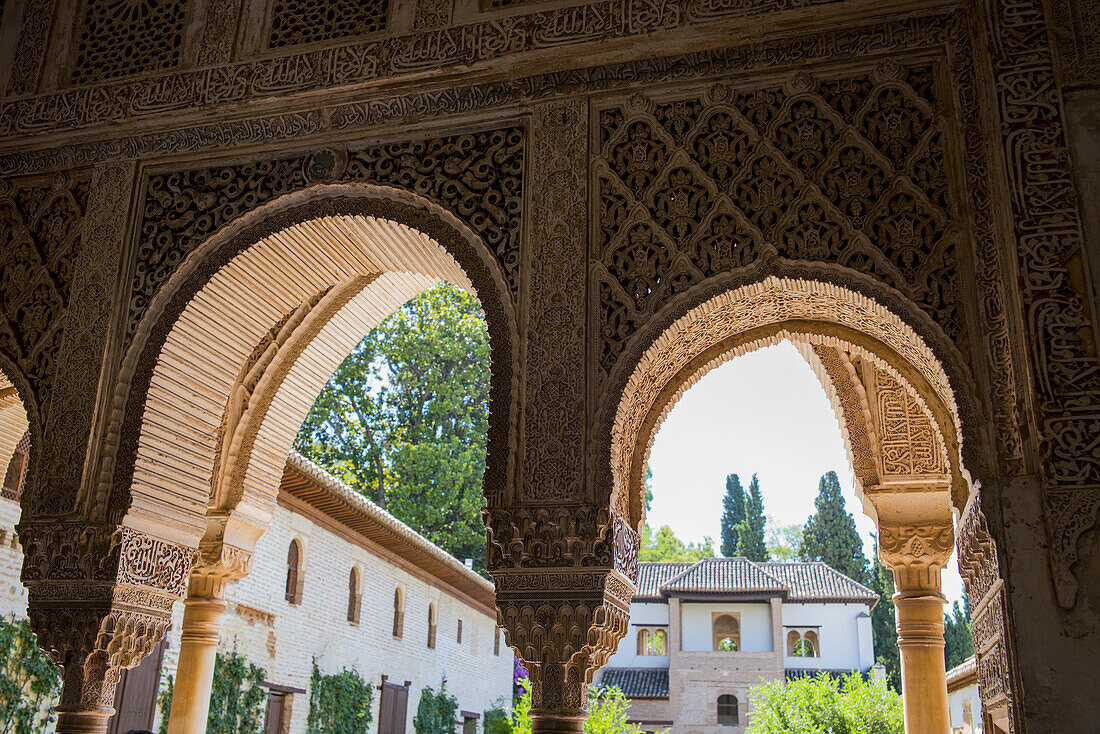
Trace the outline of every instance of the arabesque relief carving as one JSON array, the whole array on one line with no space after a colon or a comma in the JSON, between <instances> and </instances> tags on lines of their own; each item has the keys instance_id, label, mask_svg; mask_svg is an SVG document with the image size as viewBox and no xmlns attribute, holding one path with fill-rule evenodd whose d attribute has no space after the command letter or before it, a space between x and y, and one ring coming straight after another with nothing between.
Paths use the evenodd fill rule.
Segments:
<instances>
[{"instance_id":1,"label":"arabesque relief carving","mask_svg":"<svg viewBox=\"0 0 1100 734\"><path fill-rule=\"evenodd\" d=\"M976 492L972 496L958 523L956 547L958 551L959 567L969 594L977 663L979 691L984 711L994 711L1002 707L1007 709L1007 718L1015 732L1016 728L1018 705L1010 671L1014 669L1011 659L1013 655L1010 638L1008 634L1004 584L1000 577L996 543L989 532L986 519L981 510L981 494Z\"/></svg>"},{"instance_id":2,"label":"arabesque relief carving","mask_svg":"<svg viewBox=\"0 0 1100 734\"><path fill-rule=\"evenodd\" d=\"M0 242L5 244L0 250L0 347L11 362L20 368L31 386L41 415L48 414L49 388L55 376L70 297L70 288L89 195L88 177L57 173L52 179L29 181L0 179Z\"/></svg>"},{"instance_id":3,"label":"arabesque relief carving","mask_svg":"<svg viewBox=\"0 0 1100 734\"><path fill-rule=\"evenodd\" d=\"M794 260L823 260L854 266L897 289L924 308L953 340L966 338L956 290L949 286L960 267L957 234L949 225L948 191L933 69L886 60L872 74L822 80L799 71L783 85L739 89L717 84L698 96L663 101L636 96L600 112L599 221L601 368L610 373L629 336L673 297L706 278L776 256Z\"/></svg>"}]
</instances>

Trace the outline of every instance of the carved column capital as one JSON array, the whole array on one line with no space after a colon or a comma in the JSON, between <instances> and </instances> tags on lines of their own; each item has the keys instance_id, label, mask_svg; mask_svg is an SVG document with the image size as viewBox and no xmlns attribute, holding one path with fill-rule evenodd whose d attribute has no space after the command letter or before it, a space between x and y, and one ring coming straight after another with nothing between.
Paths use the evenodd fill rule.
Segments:
<instances>
[{"instance_id":1,"label":"carved column capital","mask_svg":"<svg viewBox=\"0 0 1100 734\"><path fill-rule=\"evenodd\" d=\"M23 583L28 587L28 616L40 646L64 669L57 732L102 731L110 714L120 670L138 665L164 635L170 622L173 603L182 596L197 552L123 526L87 526L80 522L22 523L17 529L24 549Z\"/></svg>"},{"instance_id":2,"label":"carved column capital","mask_svg":"<svg viewBox=\"0 0 1100 734\"><path fill-rule=\"evenodd\" d=\"M894 572L896 585L899 593L918 592L940 592L940 570L944 568L953 550L954 540L953 526L949 521L941 522L894 524L880 523L879 550L882 561Z\"/></svg>"},{"instance_id":3,"label":"carved column capital","mask_svg":"<svg viewBox=\"0 0 1100 734\"><path fill-rule=\"evenodd\" d=\"M578 506L492 508L485 511L489 540L489 570L496 583L498 619L507 641L530 672L532 687L532 719L537 731L581 731L584 722L587 686L594 672L606 662L626 632L637 570L638 536L618 514L605 507Z\"/></svg>"}]
</instances>

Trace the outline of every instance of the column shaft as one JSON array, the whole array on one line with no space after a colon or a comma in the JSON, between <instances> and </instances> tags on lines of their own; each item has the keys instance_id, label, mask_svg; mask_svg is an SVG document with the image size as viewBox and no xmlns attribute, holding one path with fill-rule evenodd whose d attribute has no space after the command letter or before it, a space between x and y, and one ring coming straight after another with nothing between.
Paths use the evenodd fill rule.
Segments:
<instances>
[{"instance_id":1,"label":"column shaft","mask_svg":"<svg viewBox=\"0 0 1100 734\"><path fill-rule=\"evenodd\" d=\"M529 713L532 724L532 734L582 734L587 716L587 711L557 710L553 711L542 709L532 709Z\"/></svg>"},{"instance_id":2,"label":"column shaft","mask_svg":"<svg viewBox=\"0 0 1100 734\"><path fill-rule=\"evenodd\" d=\"M226 603L223 596L225 581L220 579L192 578L185 606L181 635L181 642L167 734L201 734L205 732L209 711L215 660Z\"/></svg>"},{"instance_id":3,"label":"column shaft","mask_svg":"<svg viewBox=\"0 0 1100 734\"><path fill-rule=\"evenodd\" d=\"M946 734L950 729L944 656L944 634L943 611L945 597L936 591L900 592L894 596L901 662L905 731L917 734Z\"/></svg>"}]
</instances>

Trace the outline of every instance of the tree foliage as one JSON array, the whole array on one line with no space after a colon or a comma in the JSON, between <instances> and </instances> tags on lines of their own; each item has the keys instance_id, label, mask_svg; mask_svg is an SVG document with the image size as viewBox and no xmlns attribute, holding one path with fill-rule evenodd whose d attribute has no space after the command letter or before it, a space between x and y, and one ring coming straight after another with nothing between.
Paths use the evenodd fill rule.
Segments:
<instances>
[{"instance_id":1,"label":"tree foliage","mask_svg":"<svg viewBox=\"0 0 1100 734\"><path fill-rule=\"evenodd\" d=\"M474 558L475 568L484 569L485 537L480 511L484 504L482 488L488 424L489 354L487 326L476 298L455 286L444 283L412 299L368 334L339 367L322 390L296 438L296 448L457 558Z\"/></svg>"},{"instance_id":2,"label":"tree foliage","mask_svg":"<svg viewBox=\"0 0 1100 734\"><path fill-rule=\"evenodd\" d=\"M745 515L742 521L737 525L737 550L736 555L755 562L763 562L771 560L766 546L765 537L766 518L764 512L762 497L757 476L754 473L745 501Z\"/></svg>"},{"instance_id":3,"label":"tree foliage","mask_svg":"<svg viewBox=\"0 0 1100 734\"><path fill-rule=\"evenodd\" d=\"M27 620L17 620L14 616L0 617L0 733L5 734L31 734L45 729L54 719L50 708L60 693L61 671L37 645L35 636Z\"/></svg>"},{"instance_id":4,"label":"tree foliage","mask_svg":"<svg viewBox=\"0 0 1100 734\"><path fill-rule=\"evenodd\" d=\"M955 600L950 614L945 614L945 664L947 670L954 668L974 654L974 642L968 595L964 592L961 606L959 601Z\"/></svg>"},{"instance_id":5,"label":"tree foliage","mask_svg":"<svg viewBox=\"0 0 1100 734\"><path fill-rule=\"evenodd\" d=\"M266 679L266 671L232 650L226 653L220 652L216 654L206 734L259 734L263 725L268 693L261 685Z\"/></svg>"},{"instance_id":6,"label":"tree foliage","mask_svg":"<svg viewBox=\"0 0 1100 734\"><path fill-rule=\"evenodd\" d=\"M360 676L357 671L344 668L338 673L326 675L322 674L314 658L312 666L310 693L310 704L307 725L307 734L367 734L372 720L371 705L373 697L373 687Z\"/></svg>"},{"instance_id":7,"label":"tree foliage","mask_svg":"<svg viewBox=\"0 0 1100 734\"><path fill-rule=\"evenodd\" d=\"M732 557L737 555L738 543L738 529L740 524L746 518L746 496L737 474L729 474L726 478L726 490L723 499L723 513L721 519L721 554L726 557Z\"/></svg>"},{"instance_id":8,"label":"tree foliage","mask_svg":"<svg viewBox=\"0 0 1100 734\"><path fill-rule=\"evenodd\" d=\"M801 734L904 734L902 701L900 696L880 683L864 680L860 674L854 672L839 680L822 673L789 681L770 681L749 689L754 713L747 731L751 734L788 734L794 732Z\"/></svg>"},{"instance_id":9,"label":"tree foliage","mask_svg":"<svg viewBox=\"0 0 1100 734\"><path fill-rule=\"evenodd\" d=\"M668 525L663 526L654 533L648 525L643 525L640 532L639 561L695 561L707 558L714 557L713 541L708 537L700 543L686 542L677 537Z\"/></svg>"},{"instance_id":10,"label":"tree foliage","mask_svg":"<svg viewBox=\"0 0 1100 734\"><path fill-rule=\"evenodd\" d=\"M457 717L458 705L456 698L446 693L446 679L443 679L438 693L428 686L424 687L421 693L416 715L413 721L414 729L417 734L454 734Z\"/></svg>"},{"instance_id":11,"label":"tree foliage","mask_svg":"<svg viewBox=\"0 0 1100 734\"><path fill-rule=\"evenodd\" d=\"M897 641L896 614L893 599L895 588L892 572L883 565L879 557L877 539L873 547L869 587L879 595L879 601L871 611L873 643L877 662L885 668L888 687L897 692L901 691L900 652Z\"/></svg>"},{"instance_id":12,"label":"tree foliage","mask_svg":"<svg viewBox=\"0 0 1100 734\"><path fill-rule=\"evenodd\" d=\"M804 527L801 559L805 561L822 561L839 572L860 583L868 582L868 562L863 550L863 542L856 528L854 517L846 511L844 499L836 472L831 471L820 478L818 494L814 501L816 511L808 519Z\"/></svg>"},{"instance_id":13,"label":"tree foliage","mask_svg":"<svg viewBox=\"0 0 1100 734\"><path fill-rule=\"evenodd\" d=\"M803 526L798 524L782 526L776 525L773 518L769 517L766 532L766 545L771 561L788 562L801 560L803 536Z\"/></svg>"}]
</instances>

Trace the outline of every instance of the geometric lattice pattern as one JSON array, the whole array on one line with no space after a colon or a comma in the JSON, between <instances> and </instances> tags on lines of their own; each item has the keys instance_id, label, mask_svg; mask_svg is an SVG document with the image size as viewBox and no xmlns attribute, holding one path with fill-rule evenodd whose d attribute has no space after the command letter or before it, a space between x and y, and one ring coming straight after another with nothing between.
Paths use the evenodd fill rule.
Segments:
<instances>
[{"instance_id":1,"label":"geometric lattice pattern","mask_svg":"<svg viewBox=\"0 0 1100 734\"><path fill-rule=\"evenodd\" d=\"M81 29L79 45L71 73L71 83L76 84L113 78L150 71L162 71L178 64L182 45L186 0L89 0Z\"/></svg>"},{"instance_id":2,"label":"geometric lattice pattern","mask_svg":"<svg viewBox=\"0 0 1100 734\"><path fill-rule=\"evenodd\" d=\"M801 72L784 85L740 90L720 85L691 97L655 102L637 95L600 113L599 220L601 367L610 372L626 340L671 297L712 276L774 256L797 261L832 261L878 277L924 307L952 338L963 330L954 280L958 269L956 235L948 229L948 194L931 67L908 68L888 60L872 74L819 80Z\"/></svg>"},{"instance_id":3,"label":"geometric lattice pattern","mask_svg":"<svg viewBox=\"0 0 1100 734\"><path fill-rule=\"evenodd\" d=\"M277 48L356 37L385 31L388 23L390 0L273 0L271 27L268 43L268 48Z\"/></svg>"}]
</instances>

